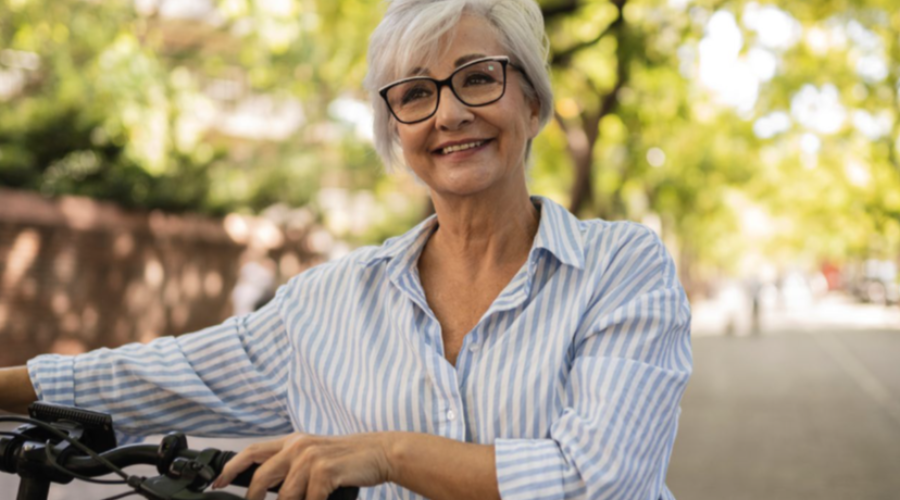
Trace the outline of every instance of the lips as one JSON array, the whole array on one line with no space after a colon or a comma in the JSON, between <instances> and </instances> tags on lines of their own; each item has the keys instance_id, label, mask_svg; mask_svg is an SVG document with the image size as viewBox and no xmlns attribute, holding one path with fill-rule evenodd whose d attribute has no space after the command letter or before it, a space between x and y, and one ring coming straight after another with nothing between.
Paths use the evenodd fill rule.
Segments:
<instances>
[{"instance_id":1,"label":"lips","mask_svg":"<svg viewBox=\"0 0 900 500\"><path fill-rule=\"evenodd\" d=\"M492 139L478 139L476 140L470 140L448 143L432 151L433 154L444 156L445 155L468 150L478 148L489 142Z\"/></svg>"}]
</instances>

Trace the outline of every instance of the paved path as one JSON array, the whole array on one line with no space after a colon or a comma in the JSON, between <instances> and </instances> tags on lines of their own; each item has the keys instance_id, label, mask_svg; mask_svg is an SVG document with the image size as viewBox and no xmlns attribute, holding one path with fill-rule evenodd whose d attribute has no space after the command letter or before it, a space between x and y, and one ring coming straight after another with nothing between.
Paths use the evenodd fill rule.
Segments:
<instances>
[{"instance_id":1,"label":"paved path","mask_svg":"<svg viewBox=\"0 0 900 500\"><path fill-rule=\"evenodd\" d=\"M860 331L843 333L804 333L742 337L699 337L694 340L695 372L683 401L679 434L669 469L668 484L679 500L746 499L887 500L900 498L900 331Z\"/></svg>"},{"instance_id":2,"label":"paved path","mask_svg":"<svg viewBox=\"0 0 900 500\"><path fill-rule=\"evenodd\" d=\"M790 299L771 294L762 300L759 330L766 332L796 332L890 330L900 331L900 306L887 307L860 303L848 295L833 292L819 298L807 297ZM692 324L694 336L717 336L729 329L737 336L751 334L753 321L751 316L752 302L744 290L731 287L723 290L717 298L710 300L700 300L692 302Z\"/></svg>"}]
</instances>

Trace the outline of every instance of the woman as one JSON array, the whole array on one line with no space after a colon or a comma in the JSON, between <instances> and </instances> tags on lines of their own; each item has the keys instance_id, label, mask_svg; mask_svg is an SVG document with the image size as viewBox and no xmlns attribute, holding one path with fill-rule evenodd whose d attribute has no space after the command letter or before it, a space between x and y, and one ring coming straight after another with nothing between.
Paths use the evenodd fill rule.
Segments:
<instances>
[{"instance_id":1,"label":"woman","mask_svg":"<svg viewBox=\"0 0 900 500\"><path fill-rule=\"evenodd\" d=\"M198 435L292 435L249 447L231 462L215 485L221 488L252 462L262 463L248 491L248 499L262 499L266 488L283 481L280 498L323 499L339 485L363 485L363 498L502 499L563 498L673 498L663 482L676 431L678 405L691 370L688 304L668 253L653 232L633 223L582 222L548 199L528 196L524 175L532 141L553 113L542 19L534 0L394 0L371 40L367 85L374 95L376 148L389 166L403 161L429 188L436 214L405 234L296 276L260 311L193 334L72 357L42 356L5 375L32 382L39 398L111 412L121 429L144 434L179 429ZM6 405L26 403L35 394L25 393Z\"/></svg>"}]
</instances>

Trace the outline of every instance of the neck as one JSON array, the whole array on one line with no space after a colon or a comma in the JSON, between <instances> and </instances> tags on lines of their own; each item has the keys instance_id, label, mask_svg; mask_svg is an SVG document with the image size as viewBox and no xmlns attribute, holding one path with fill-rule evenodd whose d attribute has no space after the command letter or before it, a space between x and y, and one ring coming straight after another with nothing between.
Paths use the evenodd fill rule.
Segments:
<instances>
[{"instance_id":1,"label":"neck","mask_svg":"<svg viewBox=\"0 0 900 500\"><path fill-rule=\"evenodd\" d=\"M490 273L510 267L519 268L528 255L539 226L539 212L531 202L523 178L520 185L502 192L481 193L470 196L448 196L433 192L432 197L440 226L428 242L426 249L436 261L472 280Z\"/></svg>"}]
</instances>

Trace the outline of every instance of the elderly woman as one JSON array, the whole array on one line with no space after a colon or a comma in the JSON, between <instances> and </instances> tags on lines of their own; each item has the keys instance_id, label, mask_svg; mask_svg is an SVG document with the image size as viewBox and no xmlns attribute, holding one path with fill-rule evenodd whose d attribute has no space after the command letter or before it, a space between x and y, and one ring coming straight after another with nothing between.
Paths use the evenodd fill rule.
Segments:
<instances>
[{"instance_id":1,"label":"elderly woman","mask_svg":"<svg viewBox=\"0 0 900 500\"><path fill-rule=\"evenodd\" d=\"M36 398L109 412L124 431L145 434L178 429L198 435L259 436L293 433L280 439L251 446L232 460L215 485L221 488L252 463L260 463L247 498L263 499L266 488L283 482L279 498L322 500L339 485L361 485L363 498L502 499L673 499L664 482L676 431L680 400L691 370L690 310L670 257L654 233L635 223L580 220L549 199L528 196L524 172L533 140L553 113L543 21L534 0L394 0L370 41L368 82L376 109L376 148L387 164L405 163L428 187L437 213L405 234L296 275L263 309L193 334L72 357L45 355L30 361L27 369L7 369L5 400L6 407L17 408Z\"/></svg>"}]
</instances>

